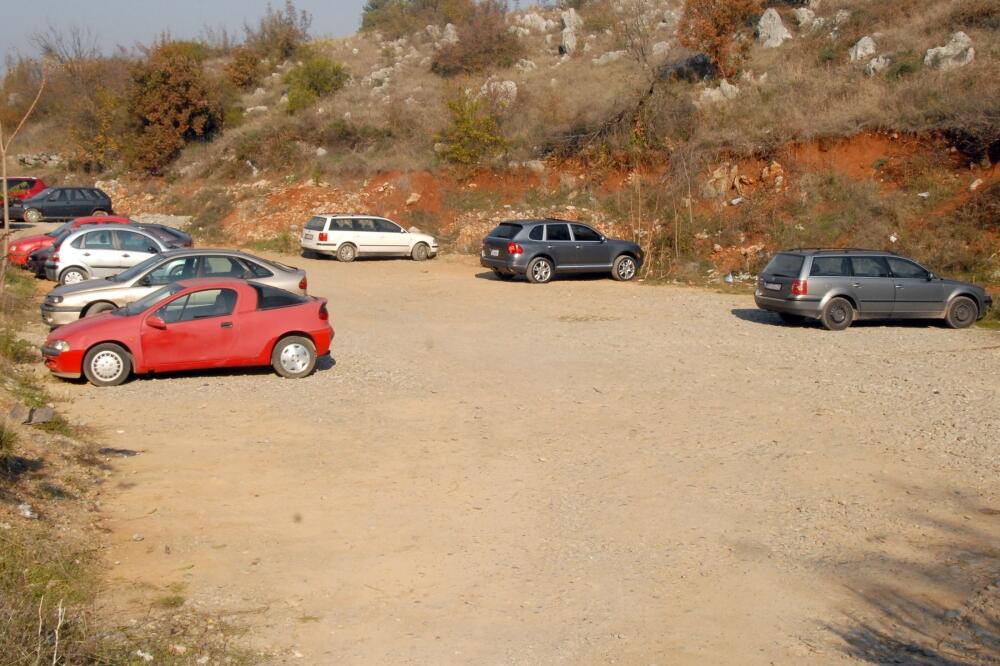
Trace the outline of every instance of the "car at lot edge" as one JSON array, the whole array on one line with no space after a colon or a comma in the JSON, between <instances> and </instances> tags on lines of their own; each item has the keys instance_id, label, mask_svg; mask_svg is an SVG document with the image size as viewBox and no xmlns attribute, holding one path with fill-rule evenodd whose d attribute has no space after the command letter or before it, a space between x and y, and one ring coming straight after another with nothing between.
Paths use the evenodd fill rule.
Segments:
<instances>
[{"instance_id":1,"label":"car at lot edge","mask_svg":"<svg viewBox=\"0 0 1000 666\"><path fill-rule=\"evenodd\" d=\"M8 197L8 206L16 205L20 207L22 201L37 194L46 189L45 183L39 178L33 177L18 176L14 177L7 177L6 181Z\"/></svg>"},{"instance_id":2,"label":"car at lot edge","mask_svg":"<svg viewBox=\"0 0 1000 666\"><path fill-rule=\"evenodd\" d=\"M393 221L377 216L349 214L321 214L313 217L306 223L300 236L300 245L304 252L337 257L340 262L350 262L359 257L388 256L410 257L415 260L420 261L435 257L438 252L438 240L427 234L408 231Z\"/></svg>"},{"instance_id":3,"label":"car at lot edge","mask_svg":"<svg viewBox=\"0 0 1000 666\"><path fill-rule=\"evenodd\" d=\"M524 274L531 283L545 284L558 274L609 272L614 279L621 281L631 281L641 269L644 253L638 244L626 240L610 239L584 223L555 219L538 220L514 220L502 222L484 238L480 258L481 265L491 269L497 278L507 280Z\"/></svg>"},{"instance_id":4,"label":"car at lot edge","mask_svg":"<svg viewBox=\"0 0 1000 666\"><path fill-rule=\"evenodd\" d=\"M305 296L308 284L306 271L238 251L213 249L177 249L158 254L120 273L102 280L92 280L55 287L46 297L40 307L43 322L50 327L64 326L84 317L90 317L128 305L175 281L196 278L222 278L231 277L248 280Z\"/></svg>"},{"instance_id":5,"label":"car at lot edge","mask_svg":"<svg viewBox=\"0 0 1000 666\"><path fill-rule=\"evenodd\" d=\"M42 347L46 367L55 375L66 379L83 376L95 386L114 386L125 382L131 374L271 365L280 376L299 379L313 373L318 356L328 355L333 334L325 299L299 295L256 282L229 278L182 280L163 287L128 306L61 327L49 335Z\"/></svg>"},{"instance_id":6,"label":"car at lot edge","mask_svg":"<svg viewBox=\"0 0 1000 666\"><path fill-rule=\"evenodd\" d=\"M137 228L133 225L102 225L97 227L84 227L75 231L65 238L55 253L50 257L45 266L47 279L64 284L75 284L86 280L114 275L173 247L148 231Z\"/></svg>"},{"instance_id":7,"label":"car at lot edge","mask_svg":"<svg viewBox=\"0 0 1000 666\"><path fill-rule=\"evenodd\" d=\"M943 319L951 328L968 328L992 307L992 297L982 288L973 284L942 278L914 261L891 252L853 249L798 249L776 253L758 277L754 300L759 308L777 313L787 323L800 323L808 319L817 320L828 330L844 330L858 319Z\"/></svg>"},{"instance_id":8,"label":"car at lot edge","mask_svg":"<svg viewBox=\"0 0 1000 666\"><path fill-rule=\"evenodd\" d=\"M51 187L21 201L20 209L14 213L15 217L33 224L49 219L69 219L85 216L104 216L113 214L113 207L110 197L101 190L91 187Z\"/></svg>"},{"instance_id":9,"label":"car at lot edge","mask_svg":"<svg viewBox=\"0 0 1000 666\"><path fill-rule=\"evenodd\" d=\"M13 265L25 266L29 257L32 252L51 246L57 237L67 231L75 229L85 225L110 224L132 224L130 218L118 216L86 216L73 219L64 223L52 230L43 234L24 236L10 242L8 250L8 258Z\"/></svg>"}]
</instances>

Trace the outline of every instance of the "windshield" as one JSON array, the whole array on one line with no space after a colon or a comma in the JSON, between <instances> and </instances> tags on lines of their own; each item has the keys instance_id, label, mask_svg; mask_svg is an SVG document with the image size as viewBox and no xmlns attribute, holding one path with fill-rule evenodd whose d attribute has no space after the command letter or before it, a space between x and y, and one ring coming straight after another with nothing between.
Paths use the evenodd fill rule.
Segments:
<instances>
[{"instance_id":1,"label":"windshield","mask_svg":"<svg viewBox=\"0 0 1000 666\"><path fill-rule=\"evenodd\" d=\"M64 223L55 229L51 231L49 231L46 235L53 237L57 237L65 232L73 229L74 220L69 221Z\"/></svg>"},{"instance_id":2,"label":"windshield","mask_svg":"<svg viewBox=\"0 0 1000 666\"><path fill-rule=\"evenodd\" d=\"M799 278L804 261L804 256L795 254L789 254L781 253L774 256L764 269L763 273L774 277Z\"/></svg>"},{"instance_id":3,"label":"windshield","mask_svg":"<svg viewBox=\"0 0 1000 666\"><path fill-rule=\"evenodd\" d=\"M46 197L52 192L53 188L47 188L29 198L33 200Z\"/></svg>"},{"instance_id":4,"label":"windshield","mask_svg":"<svg viewBox=\"0 0 1000 666\"><path fill-rule=\"evenodd\" d=\"M182 285L175 283L158 290L137 301L134 302L125 307L115 310L113 313L119 316L133 316L141 313L154 306L164 299L185 289Z\"/></svg>"},{"instance_id":5,"label":"windshield","mask_svg":"<svg viewBox=\"0 0 1000 666\"><path fill-rule=\"evenodd\" d=\"M108 279L115 282L128 282L143 274L144 272L157 265L165 259L161 256L157 255L149 258L138 264L116 275L109 277Z\"/></svg>"}]
</instances>

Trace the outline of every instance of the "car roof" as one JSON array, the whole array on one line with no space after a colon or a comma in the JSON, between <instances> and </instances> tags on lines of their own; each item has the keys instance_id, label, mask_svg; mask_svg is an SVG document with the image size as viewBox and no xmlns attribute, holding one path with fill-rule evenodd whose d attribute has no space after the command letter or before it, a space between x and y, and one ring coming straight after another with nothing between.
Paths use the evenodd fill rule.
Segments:
<instances>
[{"instance_id":1,"label":"car roof","mask_svg":"<svg viewBox=\"0 0 1000 666\"><path fill-rule=\"evenodd\" d=\"M175 248L160 254L160 256L168 256L173 257L179 255L197 255L220 254L245 257L247 258L264 260L264 259L238 250L218 248Z\"/></svg>"},{"instance_id":2,"label":"car roof","mask_svg":"<svg viewBox=\"0 0 1000 666\"><path fill-rule=\"evenodd\" d=\"M890 251L856 248L792 248L794 249L783 250L779 253L785 254L822 255L857 254L899 256L895 253Z\"/></svg>"},{"instance_id":3,"label":"car roof","mask_svg":"<svg viewBox=\"0 0 1000 666\"><path fill-rule=\"evenodd\" d=\"M249 284L255 284L257 283L237 278L209 278L195 278L179 280L175 283L186 289L197 287L211 287L215 286L222 287L228 287L243 286Z\"/></svg>"},{"instance_id":4,"label":"car roof","mask_svg":"<svg viewBox=\"0 0 1000 666\"><path fill-rule=\"evenodd\" d=\"M345 218L351 218L360 217L371 218L388 219L392 221L391 219L385 216L371 213L317 213L314 217Z\"/></svg>"},{"instance_id":5,"label":"car roof","mask_svg":"<svg viewBox=\"0 0 1000 666\"><path fill-rule=\"evenodd\" d=\"M137 231L143 231L142 226L133 224L105 223L107 224L85 224L81 225L74 230L74 233L77 233L96 230L114 230Z\"/></svg>"},{"instance_id":6,"label":"car roof","mask_svg":"<svg viewBox=\"0 0 1000 666\"><path fill-rule=\"evenodd\" d=\"M575 220L568 220L556 218L545 218L541 219L521 219L505 220L498 223L498 224L515 224L524 226L551 223L580 224L587 225L586 222Z\"/></svg>"}]
</instances>

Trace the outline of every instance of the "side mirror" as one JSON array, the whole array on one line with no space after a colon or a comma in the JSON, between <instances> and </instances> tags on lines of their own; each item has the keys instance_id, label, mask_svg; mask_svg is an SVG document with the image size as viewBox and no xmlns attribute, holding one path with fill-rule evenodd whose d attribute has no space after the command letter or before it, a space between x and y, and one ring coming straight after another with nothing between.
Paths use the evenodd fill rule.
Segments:
<instances>
[{"instance_id":1,"label":"side mirror","mask_svg":"<svg viewBox=\"0 0 1000 666\"><path fill-rule=\"evenodd\" d=\"M936 279L937 276L932 272L928 272L927 275L927 281L931 281L935 279Z\"/></svg>"},{"instance_id":2,"label":"side mirror","mask_svg":"<svg viewBox=\"0 0 1000 666\"><path fill-rule=\"evenodd\" d=\"M146 324L152 328L160 330L165 330L167 327L166 323L158 316L153 315L146 319Z\"/></svg>"},{"instance_id":3,"label":"side mirror","mask_svg":"<svg viewBox=\"0 0 1000 666\"><path fill-rule=\"evenodd\" d=\"M607 243L607 237L603 236L601 236L601 243Z\"/></svg>"}]
</instances>

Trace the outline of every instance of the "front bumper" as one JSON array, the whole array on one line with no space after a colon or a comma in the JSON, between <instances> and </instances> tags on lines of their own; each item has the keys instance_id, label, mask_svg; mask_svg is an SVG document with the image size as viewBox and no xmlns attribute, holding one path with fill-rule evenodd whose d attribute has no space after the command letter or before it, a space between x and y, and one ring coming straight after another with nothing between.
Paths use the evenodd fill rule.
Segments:
<instances>
[{"instance_id":1,"label":"front bumper","mask_svg":"<svg viewBox=\"0 0 1000 666\"><path fill-rule=\"evenodd\" d=\"M45 365L53 375L63 378L76 379L82 376L82 363L83 351L72 349L61 353L57 350L44 346L41 349L44 359Z\"/></svg>"},{"instance_id":2,"label":"front bumper","mask_svg":"<svg viewBox=\"0 0 1000 666\"><path fill-rule=\"evenodd\" d=\"M981 319L986 316L988 312L993 308L994 300L991 295L987 294L983 301L983 308L979 314L979 318Z\"/></svg>"},{"instance_id":3,"label":"front bumper","mask_svg":"<svg viewBox=\"0 0 1000 666\"><path fill-rule=\"evenodd\" d=\"M758 308L772 312L803 316L818 319L821 315L820 301L816 300L798 300L783 298L768 297L758 289L755 293L755 302Z\"/></svg>"},{"instance_id":4,"label":"front bumper","mask_svg":"<svg viewBox=\"0 0 1000 666\"><path fill-rule=\"evenodd\" d=\"M66 325L80 319L82 311L80 308L69 306L58 306L43 302L40 307L41 316L44 323L51 327L56 327Z\"/></svg>"}]
</instances>

